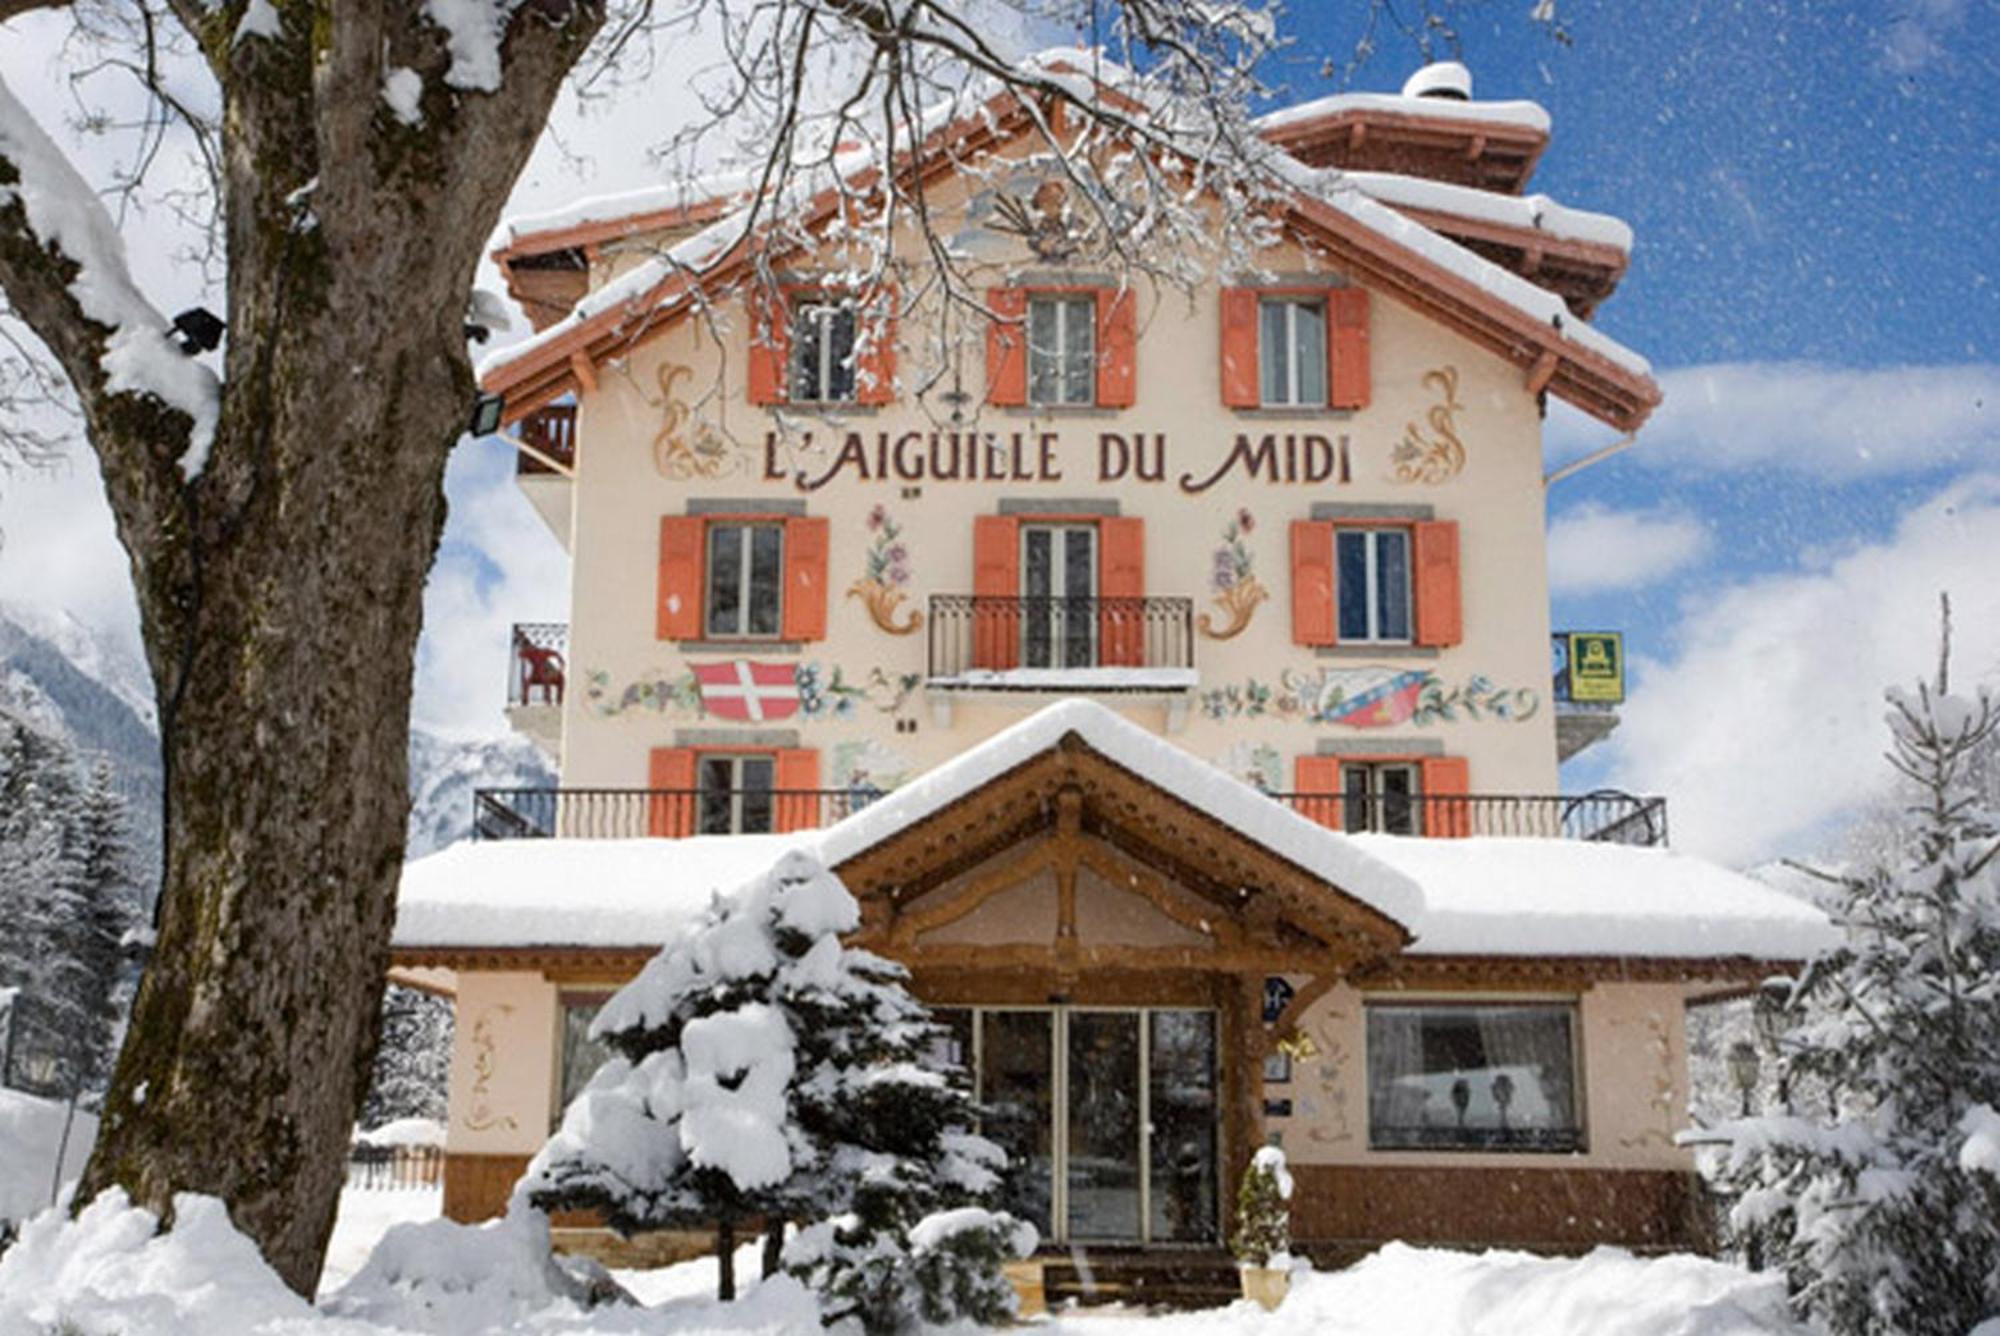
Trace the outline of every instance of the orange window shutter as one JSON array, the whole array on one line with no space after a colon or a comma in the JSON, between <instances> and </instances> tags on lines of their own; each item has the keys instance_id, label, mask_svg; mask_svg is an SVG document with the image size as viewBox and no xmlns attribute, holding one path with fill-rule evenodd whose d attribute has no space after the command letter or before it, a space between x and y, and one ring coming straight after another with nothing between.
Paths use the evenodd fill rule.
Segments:
<instances>
[{"instance_id":1,"label":"orange window shutter","mask_svg":"<svg viewBox=\"0 0 2000 1336\"><path fill-rule=\"evenodd\" d=\"M1295 759L1295 810L1312 821L1336 830L1345 830L1344 813L1341 800L1340 761L1337 756L1301 755Z\"/></svg>"},{"instance_id":2,"label":"orange window shutter","mask_svg":"<svg viewBox=\"0 0 2000 1336\"><path fill-rule=\"evenodd\" d=\"M1146 666L1146 625L1143 603L1145 592L1145 544L1143 519L1135 517L1111 517L1099 520L1100 565L1099 578L1100 662L1107 666Z\"/></svg>"},{"instance_id":3,"label":"orange window shutter","mask_svg":"<svg viewBox=\"0 0 2000 1336\"><path fill-rule=\"evenodd\" d=\"M649 786L654 792L648 796L648 836L676 838L690 835L694 832L697 803L696 752L689 748L662 747L653 749L650 755Z\"/></svg>"},{"instance_id":4,"label":"orange window shutter","mask_svg":"<svg viewBox=\"0 0 2000 1336\"><path fill-rule=\"evenodd\" d=\"M867 313L867 349L857 362L856 402L871 405L884 405L894 402L897 358L897 340L899 336L898 309L899 292L894 286L883 288Z\"/></svg>"},{"instance_id":5,"label":"orange window shutter","mask_svg":"<svg viewBox=\"0 0 2000 1336\"><path fill-rule=\"evenodd\" d=\"M703 599L702 592L704 521L699 517L667 516L662 519L658 585L657 638L663 640L699 640L702 634Z\"/></svg>"},{"instance_id":6,"label":"orange window shutter","mask_svg":"<svg viewBox=\"0 0 2000 1336\"><path fill-rule=\"evenodd\" d=\"M987 304L994 317L987 326L987 402L1002 406L1025 405L1027 394L1026 321L1028 294L1024 289L996 288L987 292Z\"/></svg>"},{"instance_id":7,"label":"orange window shutter","mask_svg":"<svg viewBox=\"0 0 2000 1336\"><path fill-rule=\"evenodd\" d=\"M973 666L984 669L1005 669L1017 666L1020 635L1019 586L1019 520L1008 516L977 516L974 520L974 543Z\"/></svg>"},{"instance_id":8,"label":"orange window shutter","mask_svg":"<svg viewBox=\"0 0 2000 1336\"><path fill-rule=\"evenodd\" d=\"M784 299L753 287L746 299L750 337L747 366L748 398L752 404L777 405L786 402L786 371L789 361L790 327L788 306Z\"/></svg>"},{"instance_id":9,"label":"orange window shutter","mask_svg":"<svg viewBox=\"0 0 2000 1336\"><path fill-rule=\"evenodd\" d=\"M1428 757L1421 759L1419 782L1423 815L1422 834L1444 838L1462 838L1471 834L1469 768L1467 759L1462 757Z\"/></svg>"},{"instance_id":10,"label":"orange window shutter","mask_svg":"<svg viewBox=\"0 0 2000 1336\"><path fill-rule=\"evenodd\" d=\"M830 522L826 517L796 516L784 520L784 562L785 576L781 612L781 638L791 641L815 641L827 637Z\"/></svg>"},{"instance_id":11,"label":"orange window shutter","mask_svg":"<svg viewBox=\"0 0 2000 1336\"><path fill-rule=\"evenodd\" d=\"M1331 645L1336 643L1334 539L1333 525L1320 521L1295 521L1291 528L1292 590L1292 614L1294 641L1301 645Z\"/></svg>"},{"instance_id":12,"label":"orange window shutter","mask_svg":"<svg viewBox=\"0 0 2000 1336\"><path fill-rule=\"evenodd\" d=\"M1136 401L1136 315L1134 294L1128 290L1099 290L1096 301L1097 370L1096 397L1099 407L1131 407Z\"/></svg>"},{"instance_id":13,"label":"orange window shutter","mask_svg":"<svg viewBox=\"0 0 2000 1336\"><path fill-rule=\"evenodd\" d=\"M1371 392L1369 309L1370 301L1366 288L1348 287L1329 292L1330 335L1328 339L1330 407L1342 409L1360 409L1369 405Z\"/></svg>"},{"instance_id":14,"label":"orange window shutter","mask_svg":"<svg viewBox=\"0 0 2000 1336\"><path fill-rule=\"evenodd\" d=\"M1257 407L1261 401L1258 353L1258 295L1255 289L1225 288L1220 291L1220 370L1222 403L1234 407Z\"/></svg>"},{"instance_id":15,"label":"orange window shutter","mask_svg":"<svg viewBox=\"0 0 2000 1336\"><path fill-rule=\"evenodd\" d=\"M819 791L821 784L819 752L815 749L782 749L775 756L773 787L776 791L774 807L774 824L778 833L815 829L822 825Z\"/></svg>"},{"instance_id":16,"label":"orange window shutter","mask_svg":"<svg viewBox=\"0 0 2000 1336\"><path fill-rule=\"evenodd\" d=\"M1447 646L1459 644L1463 638L1459 528L1457 521L1424 521L1413 526L1416 644L1427 646Z\"/></svg>"}]
</instances>

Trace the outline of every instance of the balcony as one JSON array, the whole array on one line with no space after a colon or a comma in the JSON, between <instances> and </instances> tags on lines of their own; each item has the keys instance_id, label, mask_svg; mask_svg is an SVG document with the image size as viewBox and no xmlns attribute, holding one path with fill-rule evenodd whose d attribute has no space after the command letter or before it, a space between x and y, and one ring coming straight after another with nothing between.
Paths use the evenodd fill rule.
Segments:
<instances>
[{"instance_id":1,"label":"balcony","mask_svg":"<svg viewBox=\"0 0 2000 1336\"><path fill-rule=\"evenodd\" d=\"M929 597L927 685L933 689L1027 692L1080 690L1125 693L1185 693L1194 687L1192 599L1181 597L1010 597L938 593Z\"/></svg>"},{"instance_id":2,"label":"balcony","mask_svg":"<svg viewBox=\"0 0 2000 1336\"><path fill-rule=\"evenodd\" d=\"M679 837L700 834L779 833L828 826L883 796L874 790L674 789L478 789L474 795L473 834L480 839ZM1468 795L1413 797L1274 793L1269 796L1314 821L1338 830L1432 835L1560 838L1641 846L1664 846L1667 841L1666 800L1602 792L1577 796Z\"/></svg>"},{"instance_id":3,"label":"balcony","mask_svg":"<svg viewBox=\"0 0 2000 1336\"><path fill-rule=\"evenodd\" d=\"M505 712L511 726L535 742L553 760L560 752L561 711L566 685L567 624L558 623L516 623L512 630L508 692Z\"/></svg>"},{"instance_id":4,"label":"balcony","mask_svg":"<svg viewBox=\"0 0 2000 1336\"><path fill-rule=\"evenodd\" d=\"M554 838L608 839L778 833L827 827L884 795L867 789L776 790L756 789L481 788L474 791L473 836L481 840Z\"/></svg>"},{"instance_id":5,"label":"balcony","mask_svg":"<svg viewBox=\"0 0 2000 1336\"><path fill-rule=\"evenodd\" d=\"M1668 843L1666 800L1607 790L1584 795L1427 795L1275 793L1269 796L1319 824L1350 833L1372 832L1443 837L1512 837L1555 838L1662 848Z\"/></svg>"}]
</instances>

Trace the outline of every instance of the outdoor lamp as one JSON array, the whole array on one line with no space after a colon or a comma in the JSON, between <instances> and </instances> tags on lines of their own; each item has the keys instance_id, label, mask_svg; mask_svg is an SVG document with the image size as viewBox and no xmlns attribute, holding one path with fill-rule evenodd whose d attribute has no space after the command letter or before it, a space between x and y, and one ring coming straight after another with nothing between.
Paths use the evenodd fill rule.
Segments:
<instances>
[{"instance_id":1,"label":"outdoor lamp","mask_svg":"<svg viewBox=\"0 0 2000 1336\"><path fill-rule=\"evenodd\" d=\"M1751 1113L1751 1095L1759 1080L1761 1061L1756 1047L1748 1041L1739 1040L1732 1045L1727 1055L1726 1060L1731 1080L1740 1093L1740 1116L1747 1118Z\"/></svg>"},{"instance_id":2,"label":"outdoor lamp","mask_svg":"<svg viewBox=\"0 0 2000 1336\"><path fill-rule=\"evenodd\" d=\"M182 352L191 357L218 347L226 327L225 322L204 307L197 306L177 314L173 319L171 327Z\"/></svg>"},{"instance_id":3,"label":"outdoor lamp","mask_svg":"<svg viewBox=\"0 0 2000 1336\"><path fill-rule=\"evenodd\" d=\"M472 436L481 437L495 434L501 425L505 404L504 395L479 393L473 403L468 430Z\"/></svg>"}]
</instances>

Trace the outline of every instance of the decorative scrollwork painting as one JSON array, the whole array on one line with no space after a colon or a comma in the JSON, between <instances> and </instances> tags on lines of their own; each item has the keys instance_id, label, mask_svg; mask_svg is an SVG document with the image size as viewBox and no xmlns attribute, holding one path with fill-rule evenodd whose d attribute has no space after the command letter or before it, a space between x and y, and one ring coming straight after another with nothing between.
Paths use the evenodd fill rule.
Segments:
<instances>
[{"instance_id":1,"label":"decorative scrollwork painting","mask_svg":"<svg viewBox=\"0 0 2000 1336\"><path fill-rule=\"evenodd\" d=\"M706 422L694 421L690 407L678 393L679 383L694 374L689 366L664 362L656 372L660 396L656 405L662 410L662 423L653 440L654 464L661 475L673 480L716 479L739 471L744 464L741 455Z\"/></svg>"},{"instance_id":2,"label":"decorative scrollwork painting","mask_svg":"<svg viewBox=\"0 0 2000 1336\"><path fill-rule=\"evenodd\" d=\"M1269 597L1269 590L1255 577L1254 556L1246 541L1256 525L1249 509L1240 509L1225 527L1221 543L1214 552L1211 576L1212 599L1221 613L1221 618L1204 611L1196 623L1202 635L1215 640L1229 640L1247 628L1258 606Z\"/></svg>"},{"instance_id":3,"label":"decorative scrollwork painting","mask_svg":"<svg viewBox=\"0 0 2000 1336\"><path fill-rule=\"evenodd\" d=\"M899 636L912 634L923 624L924 613L910 608L903 621L897 621L897 613L907 597L906 588L910 580L909 554L900 528L880 504L869 511L867 524L872 536L863 575L848 588L847 597L861 599L875 624L889 634Z\"/></svg>"},{"instance_id":4,"label":"decorative scrollwork painting","mask_svg":"<svg viewBox=\"0 0 2000 1336\"><path fill-rule=\"evenodd\" d=\"M1425 413L1426 427L1413 421L1406 424L1404 437L1391 451L1391 476L1399 483L1440 484L1460 474L1468 456L1455 424L1455 415L1463 406L1457 396L1459 374L1455 366L1446 365L1426 372L1421 381L1440 397Z\"/></svg>"}]
</instances>

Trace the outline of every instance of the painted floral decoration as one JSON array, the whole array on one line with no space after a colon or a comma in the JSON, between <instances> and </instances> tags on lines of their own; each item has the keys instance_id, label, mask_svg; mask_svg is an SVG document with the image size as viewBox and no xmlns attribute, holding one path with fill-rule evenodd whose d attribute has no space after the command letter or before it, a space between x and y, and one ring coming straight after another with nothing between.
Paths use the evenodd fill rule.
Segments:
<instances>
[{"instance_id":1,"label":"painted floral decoration","mask_svg":"<svg viewBox=\"0 0 2000 1336\"><path fill-rule=\"evenodd\" d=\"M1249 624L1258 605L1269 597L1269 592L1255 576L1254 556L1246 540L1255 528L1254 518L1248 509L1240 509L1223 530L1222 543L1214 550L1211 574L1213 600L1222 614L1220 618L1205 612L1197 619L1201 633L1213 639L1227 640L1241 633Z\"/></svg>"},{"instance_id":2,"label":"painted floral decoration","mask_svg":"<svg viewBox=\"0 0 2000 1336\"><path fill-rule=\"evenodd\" d=\"M917 630L923 622L923 613L914 609L909 610L904 621L896 622L897 612L908 595L905 590L911 579L908 548L902 537L901 527L890 517L885 507L878 503L869 512L866 523L872 536L866 556L864 575L849 587L848 597L861 599L877 627L893 635L908 635Z\"/></svg>"},{"instance_id":3,"label":"painted floral decoration","mask_svg":"<svg viewBox=\"0 0 2000 1336\"><path fill-rule=\"evenodd\" d=\"M1426 412L1427 429L1414 421L1407 423L1403 439L1391 451L1391 475L1396 482L1436 484L1450 480L1461 472L1467 459L1465 447L1456 430L1455 415L1463 406L1457 395L1459 374L1455 366L1446 365L1426 372L1421 380L1437 394L1439 401Z\"/></svg>"}]
</instances>

